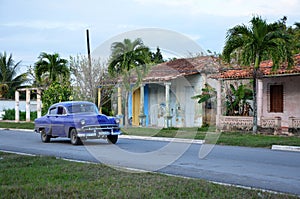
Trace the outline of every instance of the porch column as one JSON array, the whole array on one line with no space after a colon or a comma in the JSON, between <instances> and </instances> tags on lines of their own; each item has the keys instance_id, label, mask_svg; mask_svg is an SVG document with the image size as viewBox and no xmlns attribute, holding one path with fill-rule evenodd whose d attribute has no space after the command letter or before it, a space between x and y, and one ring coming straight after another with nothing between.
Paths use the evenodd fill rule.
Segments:
<instances>
[{"instance_id":1,"label":"porch column","mask_svg":"<svg viewBox=\"0 0 300 199\"><path fill-rule=\"evenodd\" d=\"M206 108L205 109L206 101L205 103L201 103L202 120L202 124L201 125L205 124L206 125L210 123L210 121L207 121L207 117ZM207 76L204 72L202 75L203 82L202 80L202 88L206 88L205 87L207 83Z\"/></svg>"},{"instance_id":2,"label":"porch column","mask_svg":"<svg viewBox=\"0 0 300 199\"><path fill-rule=\"evenodd\" d=\"M261 119L263 111L263 83L261 79L258 79L257 82L257 120L258 126L261 126Z\"/></svg>"},{"instance_id":3,"label":"porch column","mask_svg":"<svg viewBox=\"0 0 300 199\"><path fill-rule=\"evenodd\" d=\"M146 115L144 113L144 84L141 84L140 89L140 109L139 122L140 120L139 125L142 126L146 126Z\"/></svg>"},{"instance_id":4,"label":"porch column","mask_svg":"<svg viewBox=\"0 0 300 199\"><path fill-rule=\"evenodd\" d=\"M37 89L37 118L40 118L41 116L41 90L39 89Z\"/></svg>"},{"instance_id":5,"label":"porch column","mask_svg":"<svg viewBox=\"0 0 300 199\"><path fill-rule=\"evenodd\" d=\"M173 127L172 126L172 120L171 122L172 116L170 114L170 87L171 83L170 82L166 82L165 85L165 91L166 107L166 113L164 123L165 128Z\"/></svg>"},{"instance_id":6,"label":"porch column","mask_svg":"<svg viewBox=\"0 0 300 199\"><path fill-rule=\"evenodd\" d=\"M15 93L15 122L19 122L20 121L19 114L19 91L16 90Z\"/></svg>"},{"instance_id":7,"label":"porch column","mask_svg":"<svg viewBox=\"0 0 300 199\"><path fill-rule=\"evenodd\" d=\"M30 122L30 90L28 89L26 89L26 122Z\"/></svg>"},{"instance_id":8,"label":"porch column","mask_svg":"<svg viewBox=\"0 0 300 199\"><path fill-rule=\"evenodd\" d=\"M122 108L122 90L120 84L118 87L118 96L117 94L118 98L118 112L117 114L120 119L120 125L123 125L123 121Z\"/></svg>"},{"instance_id":9,"label":"porch column","mask_svg":"<svg viewBox=\"0 0 300 199\"><path fill-rule=\"evenodd\" d=\"M221 87L222 83L220 79L219 81L218 79L216 87L217 93L217 110L216 121L216 125L217 129L221 130L220 129L220 117L222 113L221 112L222 105L221 94Z\"/></svg>"}]
</instances>

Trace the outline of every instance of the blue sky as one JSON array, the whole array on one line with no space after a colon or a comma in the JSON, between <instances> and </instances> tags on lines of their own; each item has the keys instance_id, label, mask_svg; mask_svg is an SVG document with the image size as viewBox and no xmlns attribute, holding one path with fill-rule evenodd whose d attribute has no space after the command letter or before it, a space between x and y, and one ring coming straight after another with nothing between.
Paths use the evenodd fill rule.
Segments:
<instances>
[{"instance_id":1,"label":"blue sky","mask_svg":"<svg viewBox=\"0 0 300 199\"><path fill-rule=\"evenodd\" d=\"M23 68L34 63L41 52L53 53L57 51L64 59L79 54L86 54L86 29L90 30L90 38L91 52L112 38L127 31L133 31L145 28L153 28L164 30L172 31L185 36L199 45L202 49L214 51L218 53L222 51L227 30L238 24L247 24L253 15L260 15L269 22L273 22L278 20L284 16L288 17L287 25L292 25L296 22L300 22L300 0L212 0L208 1L196 0L111 0L107 1L95 0L51 0L46 1L42 0L0 0L0 52L12 53L15 61L22 61ZM158 38L158 43L152 44L160 46Z\"/></svg>"}]
</instances>

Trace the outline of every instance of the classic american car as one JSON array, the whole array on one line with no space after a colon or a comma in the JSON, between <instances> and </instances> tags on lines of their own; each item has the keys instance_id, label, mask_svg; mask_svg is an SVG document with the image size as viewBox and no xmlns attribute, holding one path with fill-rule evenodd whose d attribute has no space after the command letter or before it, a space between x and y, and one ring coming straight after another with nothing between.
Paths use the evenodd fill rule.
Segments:
<instances>
[{"instance_id":1,"label":"classic american car","mask_svg":"<svg viewBox=\"0 0 300 199\"><path fill-rule=\"evenodd\" d=\"M50 138L65 137L70 138L72 145L78 145L82 144L82 140L91 139L98 139L100 138L107 139L109 143L116 144L118 137L121 133L119 125L119 119L115 117L109 117L103 114L99 114L98 110L95 104L90 102L84 101L69 101L67 102L62 102L54 104L50 107L47 114L39 118L35 119L34 123L35 123L34 131L41 134L41 140L44 142L50 142Z\"/></svg>"}]
</instances>

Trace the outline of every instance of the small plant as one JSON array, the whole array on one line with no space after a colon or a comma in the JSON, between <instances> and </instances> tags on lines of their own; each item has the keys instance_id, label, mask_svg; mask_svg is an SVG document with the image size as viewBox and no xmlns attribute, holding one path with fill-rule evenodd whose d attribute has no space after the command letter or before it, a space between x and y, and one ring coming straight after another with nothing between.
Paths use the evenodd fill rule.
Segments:
<instances>
[{"instance_id":1,"label":"small plant","mask_svg":"<svg viewBox=\"0 0 300 199\"><path fill-rule=\"evenodd\" d=\"M242 84L240 85L236 85L230 84L230 90L228 90L228 92L226 96L226 115L231 116L249 116L249 111L253 109L252 108L248 102L248 100L253 100L253 92L251 89L247 88L247 86Z\"/></svg>"}]
</instances>

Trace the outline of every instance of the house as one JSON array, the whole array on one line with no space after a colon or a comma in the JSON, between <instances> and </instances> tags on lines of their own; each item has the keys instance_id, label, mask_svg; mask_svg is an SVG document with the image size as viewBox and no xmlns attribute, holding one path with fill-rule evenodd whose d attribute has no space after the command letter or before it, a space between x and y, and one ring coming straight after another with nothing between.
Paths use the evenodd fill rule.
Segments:
<instances>
[{"instance_id":1,"label":"house","mask_svg":"<svg viewBox=\"0 0 300 199\"><path fill-rule=\"evenodd\" d=\"M294 56L294 65L292 68L288 69L285 63L276 70L271 69L273 65L272 61L263 61L260 65L259 76L257 80L257 113L258 125L260 130L271 129L274 134L278 133L297 132L300 128L300 70L300 53ZM252 79L253 68L249 68L242 69L232 69L222 72L218 76L217 93L217 127L221 130L228 128L236 127L242 129L251 130L253 123L253 117L224 116L224 111L222 111L222 106L224 99L223 90L224 90L223 86L226 81Z\"/></svg>"},{"instance_id":2,"label":"house","mask_svg":"<svg viewBox=\"0 0 300 199\"><path fill-rule=\"evenodd\" d=\"M220 66L218 59L210 56L201 56L199 57L173 60L153 66L144 78L140 87L135 90L129 95L128 110L129 118L132 118L132 125L137 126L141 125L145 126L162 127L198 127L202 125L205 114L206 112L206 117L214 123L215 123L215 114L209 114L210 108L205 107L203 104L198 104L196 100L190 98L200 93L203 87L207 82L211 85L216 85L216 80L210 78L210 75L218 73ZM121 100L119 100L118 107L121 107ZM118 114L120 115L121 108L119 108Z\"/></svg>"}]
</instances>

